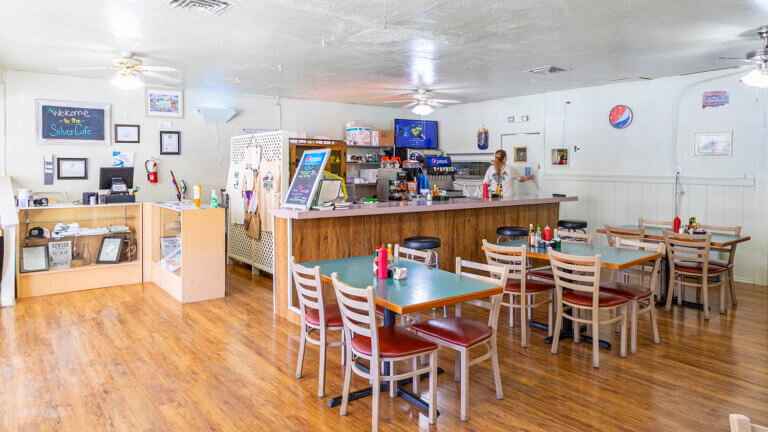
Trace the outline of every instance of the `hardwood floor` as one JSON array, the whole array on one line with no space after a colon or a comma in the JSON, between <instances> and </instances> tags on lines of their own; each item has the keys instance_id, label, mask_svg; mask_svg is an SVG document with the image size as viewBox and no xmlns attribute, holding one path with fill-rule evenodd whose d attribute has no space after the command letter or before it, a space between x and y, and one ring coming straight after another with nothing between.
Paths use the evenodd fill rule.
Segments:
<instances>
[{"instance_id":1,"label":"hardwood floor","mask_svg":"<svg viewBox=\"0 0 768 432\"><path fill-rule=\"evenodd\" d=\"M271 279L251 276L248 269L230 267L228 273L227 298L182 306L153 284L122 286L19 300L17 307L0 309L0 429L11 431L86 431L97 430L154 431L219 430L344 431L370 430L370 398L350 403L349 414L343 418L316 396L318 350L308 346L302 380L294 379L299 329L272 314ZM719 315L714 304L711 323L704 323L701 311L676 307L669 313L659 309L661 345L652 344L647 314L641 318L637 355L620 358L616 349L601 351L600 370L591 368L591 345L563 340L558 356L549 354L550 346L543 343L544 331L533 329L527 350L519 347L519 328L509 329L507 310L502 309L499 344L505 400L496 401L489 361L471 368L469 423L459 421L459 385L452 380L453 354L441 350L440 365L447 370L438 380L438 406L441 414L435 427L403 400L381 394L380 431L449 430L579 431L596 430L639 431L727 431L729 413L743 413L759 424L768 425L768 288L742 284L738 285L739 304L729 317ZM338 349L330 349L326 393L329 397L341 393L342 376ZM482 311L465 306L463 315L483 317ZM604 339L618 341L611 328L601 330ZM366 383L355 377L352 389L365 387Z\"/></svg>"}]
</instances>

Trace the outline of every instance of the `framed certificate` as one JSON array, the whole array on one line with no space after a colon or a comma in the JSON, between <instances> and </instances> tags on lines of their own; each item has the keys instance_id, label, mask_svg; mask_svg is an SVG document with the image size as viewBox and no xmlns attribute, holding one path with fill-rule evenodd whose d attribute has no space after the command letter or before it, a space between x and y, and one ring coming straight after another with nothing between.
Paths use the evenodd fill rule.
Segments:
<instances>
[{"instance_id":1,"label":"framed certificate","mask_svg":"<svg viewBox=\"0 0 768 432\"><path fill-rule=\"evenodd\" d=\"M140 143L140 125L114 124L114 137L115 143Z\"/></svg>"},{"instance_id":2,"label":"framed certificate","mask_svg":"<svg viewBox=\"0 0 768 432\"><path fill-rule=\"evenodd\" d=\"M180 132L176 131L160 131L160 154L167 155L180 155Z\"/></svg>"},{"instance_id":3,"label":"framed certificate","mask_svg":"<svg viewBox=\"0 0 768 432\"><path fill-rule=\"evenodd\" d=\"M62 180L67 180L69 179L76 180L88 179L87 170L87 158L57 158L57 179Z\"/></svg>"}]
</instances>

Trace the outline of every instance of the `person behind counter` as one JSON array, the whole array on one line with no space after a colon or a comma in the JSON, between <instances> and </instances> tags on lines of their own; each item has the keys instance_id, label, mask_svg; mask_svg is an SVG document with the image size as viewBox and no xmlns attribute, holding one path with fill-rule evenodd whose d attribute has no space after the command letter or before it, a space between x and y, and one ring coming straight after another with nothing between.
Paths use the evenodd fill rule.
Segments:
<instances>
[{"instance_id":1,"label":"person behind counter","mask_svg":"<svg viewBox=\"0 0 768 432\"><path fill-rule=\"evenodd\" d=\"M488 189L489 193L495 193L500 185L503 198L512 198L514 195L514 180L521 182L528 181L534 179L533 175L522 176L518 170L513 166L507 164L507 155L506 151L500 149L495 152L494 157L493 164L489 167L484 176L483 183L488 184Z\"/></svg>"}]
</instances>

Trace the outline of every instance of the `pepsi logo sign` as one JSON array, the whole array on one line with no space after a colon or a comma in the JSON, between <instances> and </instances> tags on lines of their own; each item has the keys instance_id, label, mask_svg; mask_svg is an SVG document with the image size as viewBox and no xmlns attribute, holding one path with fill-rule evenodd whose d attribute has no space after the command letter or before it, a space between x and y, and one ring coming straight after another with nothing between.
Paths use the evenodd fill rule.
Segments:
<instances>
[{"instance_id":1,"label":"pepsi logo sign","mask_svg":"<svg viewBox=\"0 0 768 432\"><path fill-rule=\"evenodd\" d=\"M630 108L624 105L617 105L610 110L609 117L609 122L614 128L621 129L625 128L631 124L633 118L633 114Z\"/></svg>"}]
</instances>

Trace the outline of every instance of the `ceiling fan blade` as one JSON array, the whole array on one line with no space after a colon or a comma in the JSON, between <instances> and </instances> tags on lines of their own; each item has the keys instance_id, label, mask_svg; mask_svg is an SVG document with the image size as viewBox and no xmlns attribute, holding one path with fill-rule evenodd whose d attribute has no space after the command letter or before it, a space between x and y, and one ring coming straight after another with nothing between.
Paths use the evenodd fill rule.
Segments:
<instances>
[{"instance_id":1,"label":"ceiling fan blade","mask_svg":"<svg viewBox=\"0 0 768 432\"><path fill-rule=\"evenodd\" d=\"M383 103L401 103L408 102L412 100L412 98L410 98L406 99L394 100L383 101Z\"/></svg>"},{"instance_id":2,"label":"ceiling fan blade","mask_svg":"<svg viewBox=\"0 0 768 432\"><path fill-rule=\"evenodd\" d=\"M436 100L432 100L428 102L428 105L435 107L443 107L445 106L441 103L434 101Z\"/></svg>"},{"instance_id":3,"label":"ceiling fan blade","mask_svg":"<svg viewBox=\"0 0 768 432\"><path fill-rule=\"evenodd\" d=\"M96 67L59 67L58 70L61 71L77 71L98 70L110 70L115 69L111 66L98 66Z\"/></svg>"},{"instance_id":4,"label":"ceiling fan blade","mask_svg":"<svg viewBox=\"0 0 768 432\"><path fill-rule=\"evenodd\" d=\"M180 79L166 75L155 72L147 71L148 72L143 72L142 75L143 75L155 78L160 80L174 83L178 83L182 81Z\"/></svg>"},{"instance_id":5,"label":"ceiling fan blade","mask_svg":"<svg viewBox=\"0 0 768 432\"><path fill-rule=\"evenodd\" d=\"M412 106L416 105L419 103L416 101L414 101L402 107L404 108L408 108Z\"/></svg>"},{"instance_id":6,"label":"ceiling fan blade","mask_svg":"<svg viewBox=\"0 0 768 432\"><path fill-rule=\"evenodd\" d=\"M462 102L458 100L446 99L430 99L434 102L449 104L451 104L462 103Z\"/></svg>"},{"instance_id":7,"label":"ceiling fan blade","mask_svg":"<svg viewBox=\"0 0 768 432\"><path fill-rule=\"evenodd\" d=\"M680 74L680 76L685 76L703 73L718 71L732 69L736 69L750 66L752 65L747 65L745 66L733 66L729 67L717 68L706 70L704 70L693 72L688 73Z\"/></svg>"},{"instance_id":8,"label":"ceiling fan blade","mask_svg":"<svg viewBox=\"0 0 768 432\"><path fill-rule=\"evenodd\" d=\"M718 57L718 59L725 60L736 60L746 62L751 62L751 61L744 58L726 57Z\"/></svg>"},{"instance_id":9,"label":"ceiling fan blade","mask_svg":"<svg viewBox=\"0 0 768 432\"><path fill-rule=\"evenodd\" d=\"M169 66L147 66L143 65L139 68L143 71L164 72L180 72L180 70Z\"/></svg>"}]
</instances>

